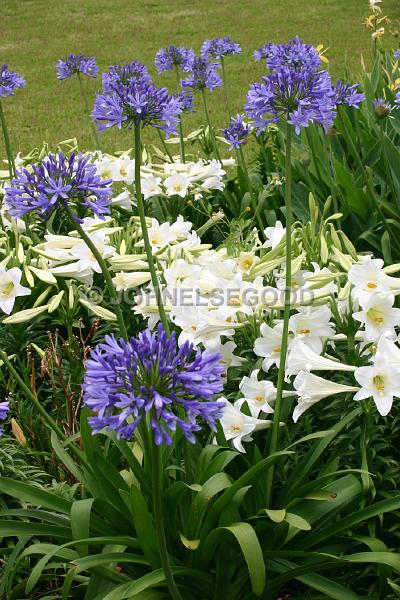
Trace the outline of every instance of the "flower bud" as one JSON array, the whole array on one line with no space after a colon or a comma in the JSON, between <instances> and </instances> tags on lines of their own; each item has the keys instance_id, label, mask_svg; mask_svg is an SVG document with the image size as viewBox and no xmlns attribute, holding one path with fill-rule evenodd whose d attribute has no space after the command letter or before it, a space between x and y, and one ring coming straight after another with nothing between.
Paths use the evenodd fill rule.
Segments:
<instances>
[{"instance_id":1,"label":"flower bud","mask_svg":"<svg viewBox=\"0 0 400 600\"><path fill-rule=\"evenodd\" d=\"M12 418L11 421L11 427L12 433L15 438L20 445L25 448L28 444L24 434L20 426L14 418Z\"/></svg>"}]
</instances>

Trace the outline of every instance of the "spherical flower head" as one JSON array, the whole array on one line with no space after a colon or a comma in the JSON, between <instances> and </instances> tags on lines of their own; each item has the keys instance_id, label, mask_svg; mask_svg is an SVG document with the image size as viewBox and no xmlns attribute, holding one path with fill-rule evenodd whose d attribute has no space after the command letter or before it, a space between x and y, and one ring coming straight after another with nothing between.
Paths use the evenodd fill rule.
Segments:
<instances>
[{"instance_id":1,"label":"spherical flower head","mask_svg":"<svg viewBox=\"0 0 400 600\"><path fill-rule=\"evenodd\" d=\"M316 71L314 66L299 68L281 67L263 78L263 83L255 83L251 85L247 97L246 113L254 120L258 134L265 129L269 122L277 123L282 117L286 117L288 122L294 126L298 135L302 126L307 127L312 121L323 125L326 131L332 125L335 115L335 96L330 77L327 71Z\"/></svg>"},{"instance_id":2,"label":"spherical flower head","mask_svg":"<svg viewBox=\"0 0 400 600\"><path fill-rule=\"evenodd\" d=\"M198 56L192 61L188 77L182 80L182 87L191 89L194 91L208 89L212 91L218 87L222 87L222 80L216 71L217 63L210 62L202 56Z\"/></svg>"},{"instance_id":3,"label":"spherical flower head","mask_svg":"<svg viewBox=\"0 0 400 600\"><path fill-rule=\"evenodd\" d=\"M359 108L360 104L365 100L365 94L358 92L358 84L351 85L337 80L335 87L334 85L335 99L336 105L347 105L355 108Z\"/></svg>"},{"instance_id":4,"label":"spherical flower head","mask_svg":"<svg viewBox=\"0 0 400 600\"><path fill-rule=\"evenodd\" d=\"M205 40L202 45L201 53L205 58L209 58L220 59L228 55L238 54L242 52L242 49L240 45L232 41L229 36L228 37L211 39L212 40Z\"/></svg>"},{"instance_id":5,"label":"spherical flower head","mask_svg":"<svg viewBox=\"0 0 400 600\"><path fill-rule=\"evenodd\" d=\"M269 69L274 70L283 67L287 67L294 70L300 70L304 67L316 70L321 66L321 60L317 49L311 45L305 44L297 36L287 44L278 44L268 43L254 52L254 56L255 60L266 59L267 65Z\"/></svg>"},{"instance_id":6,"label":"spherical flower head","mask_svg":"<svg viewBox=\"0 0 400 600\"><path fill-rule=\"evenodd\" d=\"M94 57L86 57L82 54L75 54L71 53L66 59L60 59L56 64L57 78L60 80L65 80L71 77L75 77L79 74L82 74L92 78L96 78L98 73L98 67Z\"/></svg>"},{"instance_id":7,"label":"spherical flower head","mask_svg":"<svg viewBox=\"0 0 400 600\"><path fill-rule=\"evenodd\" d=\"M41 216L46 217L55 209L75 204L78 213L82 212L82 207L87 208L100 217L109 213L112 180L103 180L98 173L96 165L90 162L90 157L82 157L81 153L71 155L69 159L60 151L57 155L48 154L39 165L33 165L31 170L24 168L16 172L16 176L6 190L6 201L9 206L9 214L17 218L36 210Z\"/></svg>"},{"instance_id":8,"label":"spherical flower head","mask_svg":"<svg viewBox=\"0 0 400 600\"><path fill-rule=\"evenodd\" d=\"M157 333L147 329L128 341L109 336L93 350L86 364L86 371L83 385L84 404L96 414L88 419L94 435L105 429L116 432L118 438L131 439L138 425L148 414L156 445L172 443L171 434L178 426L190 442L195 443L195 433L201 429L197 419L201 418L214 431L225 402L212 401L214 396L223 389L223 368L219 354L195 349L187 342L178 349L174 332L168 338L160 323Z\"/></svg>"},{"instance_id":9,"label":"spherical flower head","mask_svg":"<svg viewBox=\"0 0 400 600\"><path fill-rule=\"evenodd\" d=\"M193 50L185 47L178 47L171 45L168 47L159 49L156 54L154 62L159 74L163 72L170 71L177 67L182 70L186 70L190 69L191 62L195 59L195 54Z\"/></svg>"},{"instance_id":10,"label":"spherical flower head","mask_svg":"<svg viewBox=\"0 0 400 600\"><path fill-rule=\"evenodd\" d=\"M10 96L14 96L16 90L25 86L25 79L20 75L14 72L9 70L7 64L2 64L0 71L0 98Z\"/></svg>"},{"instance_id":11,"label":"spherical flower head","mask_svg":"<svg viewBox=\"0 0 400 600\"><path fill-rule=\"evenodd\" d=\"M108 66L109 71L102 74L102 85L104 93L113 93L112 84L116 85L121 84L127 85L134 80L141 79L150 82L151 78L145 65L139 61L133 61L129 63Z\"/></svg>"},{"instance_id":12,"label":"spherical flower head","mask_svg":"<svg viewBox=\"0 0 400 600\"><path fill-rule=\"evenodd\" d=\"M393 106L386 100L382 98L372 100L372 105L376 118L379 120L387 118L393 110Z\"/></svg>"},{"instance_id":13,"label":"spherical flower head","mask_svg":"<svg viewBox=\"0 0 400 600\"><path fill-rule=\"evenodd\" d=\"M179 116L182 110L180 101L176 97L169 95L167 88L159 88L146 78L130 78L129 82L116 81L109 84L111 94L98 94L95 101L92 117L98 126L99 132L113 126L130 128L136 125L143 127L149 125L165 131L167 135L176 133Z\"/></svg>"},{"instance_id":14,"label":"spherical flower head","mask_svg":"<svg viewBox=\"0 0 400 600\"><path fill-rule=\"evenodd\" d=\"M250 125L244 121L246 115L242 114L238 114L234 117L231 120L228 128L224 129L224 137L226 141L230 143L229 149L238 148L243 144L247 143L251 129Z\"/></svg>"}]
</instances>

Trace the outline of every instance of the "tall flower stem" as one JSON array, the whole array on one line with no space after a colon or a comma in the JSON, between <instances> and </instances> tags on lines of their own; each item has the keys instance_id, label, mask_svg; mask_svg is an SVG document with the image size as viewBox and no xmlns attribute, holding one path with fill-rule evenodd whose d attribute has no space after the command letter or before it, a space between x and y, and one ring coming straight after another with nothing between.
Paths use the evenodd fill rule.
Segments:
<instances>
[{"instance_id":1,"label":"tall flower stem","mask_svg":"<svg viewBox=\"0 0 400 600\"><path fill-rule=\"evenodd\" d=\"M0 101L0 119L3 132L4 139L8 162L9 168L10 180L15 176L15 166L13 154L10 139L8 130L2 105L1 100Z\"/></svg>"},{"instance_id":2,"label":"tall flower stem","mask_svg":"<svg viewBox=\"0 0 400 600\"><path fill-rule=\"evenodd\" d=\"M209 129L212 142L214 149L215 154L217 158L221 164L222 166L222 160L219 152L217 143L214 130L211 124L210 116L209 114L205 91L204 88L201 91L204 109L207 122Z\"/></svg>"},{"instance_id":3,"label":"tall flower stem","mask_svg":"<svg viewBox=\"0 0 400 600\"><path fill-rule=\"evenodd\" d=\"M226 104L229 117L230 119L232 116L232 114L229 99L229 94L228 83L226 75L225 66L223 57L222 56L220 60L221 64L222 74L223 85L224 87Z\"/></svg>"},{"instance_id":4,"label":"tall flower stem","mask_svg":"<svg viewBox=\"0 0 400 600\"><path fill-rule=\"evenodd\" d=\"M136 197L145 249L147 257L151 279L154 289L161 322L166 333L169 334L169 326L162 299L162 295L153 257L153 253L148 234L143 198L141 190L141 176L140 172L141 162L141 134L140 125L135 124L134 128L135 140L135 183Z\"/></svg>"},{"instance_id":5,"label":"tall flower stem","mask_svg":"<svg viewBox=\"0 0 400 600\"><path fill-rule=\"evenodd\" d=\"M292 185L291 162L291 156L292 134L291 126L288 122L286 125L286 141L285 174L286 179L285 188L285 205L286 227L286 257L285 266L286 270L285 279L284 312L282 336L276 398L274 409L273 422L271 434L270 451L270 456L278 450L280 421L282 406L283 391L288 343L291 291L291 266L292 244L292 233L291 231L293 218L292 213ZM274 467L273 464L267 475L267 506L271 505L273 481L274 475Z\"/></svg>"},{"instance_id":6,"label":"tall flower stem","mask_svg":"<svg viewBox=\"0 0 400 600\"><path fill-rule=\"evenodd\" d=\"M152 454L152 489L153 507L160 557L170 595L173 600L182 600L182 597L175 582L171 567L167 546L164 522L162 499L162 472L161 447L153 443Z\"/></svg>"},{"instance_id":7,"label":"tall flower stem","mask_svg":"<svg viewBox=\"0 0 400 600\"><path fill-rule=\"evenodd\" d=\"M90 121L93 134L96 145L96 149L101 149L100 143L97 131L94 123L91 117L91 113L88 101L86 94L81 76L81 75L78 71L77 76L79 82L81 93L85 106L86 113Z\"/></svg>"},{"instance_id":8,"label":"tall flower stem","mask_svg":"<svg viewBox=\"0 0 400 600\"><path fill-rule=\"evenodd\" d=\"M185 163L185 150L184 143L183 128L182 124L181 115L179 115L179 127L180 149L180 154L181 162ZM179 68L176 64L175 69L176 76L177 82L177 90L179 93L180 85L180 79Z\"/></svg>"},{"instance_id":9,"label":"tall flower stem","mask_svg":"<svg viewBox=\"0 0 400 600\"><path fill-rule=\"evenodd\" d=\"M122 312L120 307L118 298L106 261L104 260L96 246L89 236L75 219L70 207L66 207L66 211L72 223L81 237L92 253L99 265L101 269L109 294L114 306L120 334L126 341L128 337Z\"/></svg>"},{"instance_id":10,"label":"tall flower stem","mask_svg":"<svg viewBox=\"0 0 400 600\"><path fill-rule=\"evenodd\" d=\"M41 404L36 396L26 384L17 372L8 357L6 352L0 349L0 359L5 365L16 383L18 384L19 388L31 402L43 419L49 426L61 439L65 439L65 435L59 427L55 420L52 418Z\"/></svg>"},{"instance_id":11,"label":"tall flower stem","mask_svg":"<svg viewBox=\"0 0 400 600\"><path fill-rule=\"evenodd\" d=\"M252 185L245 160L242 148L238 147L237 154L238 162L242 169L247 184L248 190L251 196L251 202L253 210L253 215L252 222L255 218L262 236L264 231L264 226L261 217L259 209L257 205L256 199L253 193Z\"/></svg>"},{"instance_id":12,"label":"tall flower stem","mask_svg":"<svg viewBox=\"0 0 400 600\"><path fill-rule=\"evenodd\" d=\"M173 158L167 146L160 130L161 129L156 128L157 130L158 135L165 152L166 152L167 155L171 162L171 163L175 162L173 160Z\"/></svg>"}]
</instances>

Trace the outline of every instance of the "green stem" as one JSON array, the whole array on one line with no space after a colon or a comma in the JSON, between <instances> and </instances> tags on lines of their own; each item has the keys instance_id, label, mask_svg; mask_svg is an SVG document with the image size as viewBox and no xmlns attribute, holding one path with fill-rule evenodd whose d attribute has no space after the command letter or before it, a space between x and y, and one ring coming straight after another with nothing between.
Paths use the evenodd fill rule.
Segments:
<instances>
[{"instance_id":1,"label":"green stem","mask_svg":"<svg viewBox=\"0 0 400 600\"><path fill-rule=\"evenodd\" d=\"M285 265L286 269L284 303L284 314L281 346L276 398L274 409L273 422L271 434L270 451L270 456L278 450L280 422L282 407L283 389L285 376L286 358L288 343L291 291L291 257L292 237L291 233L292 225L292 185L291 162L291 156L292 134L291 126L288 122L286 125L286 142L285 175L286 179L285 188L285 205L286 227L286 258ZM272 492L274 472L273 464L267 475L267 507L271 506Z\"/></svg>"},{"instance_id":2,"label":"green stem","mask_svg":"<svg viewBox=\"0 0 400 600\"><path fill-rule=\"evenodd\" d=\"M72 223L75 227L79 234L94 256L100 267L109 293L110 297L113 302L117 319L120 334L126 341L128 337L123 315L120 307L118 298L107 264L101 255L96 246L89 236L75 219L70 207L66 207L66 211Z\"/></svg>"},{"instance_id":3,"label":"green stem","mask_svg":"<svg viewBox=\"0 0 400 600\"><path fill-rule=\"evenodd\" d=\"M161 129L156 128L158 135L163 147L165 152L169 158L172 164L174 162L173 159L173 158L167 146L160 130Z\"/></svg>"},{"instance_id":4,"label":"green stem","mask_svg":"<svg viewBox=\"0 0 400 600\"><path fill-rule=\"evenodd\" d=\"M13 378L25 395L32 403L44 420L49 426L61 439L65 440L66 437L53 418L52 418L41 404L38 399L25 383L11 363L6 353L2 350L0 350L0 358L6 366Z\"/></svg>"},{"instance_id":5,"label":"green stem","mask_svg":"<svg viewBox=\"0 0 400 600\"><path fill-rule=\"evenodd\" d=\"M224 87L226 104L229 117L230 119L232 116L232 114L229 99L229 94L228 83L226 75L225 66L223 57L221 57L220 62L221 60L222 75L223 85Z\"/></svg>"},{"instance_id":6,"label":"green stem","mask_svg":"<svg viewBox=\"0 0 400 600\"><path fill-rule=\"evenodd\" d=\"M16 172L15 167L14 159L11 144L9 134L1 101L0 102L0 119L3 132L4 139L7 156L9 168L10 181L14 177Z\"/></svg>"},{"instance_id":7,"label":"green stem","mask_svg":"<svg viewBox=\"0 0 400 600\"><path fill-rule=\"evenodd\" d=\"M182 597L175 582L171 567L167 546L164 522L162 499L162 472L161 447L153 443L152 454L152 488L153 506L160 557L166 580L170 596L174 600L182 600Z\"/></svg>"},{"instance_id":8,"label":"green stem","mask_svg":"<svg viewBox=\"0 0 400 600\"><path fill-rule=\"evenodd\" d=\"M96 149L100 150L101 148L99 139L97 131L93 121L91 117L91 114L89 105L80 73L78 71L77 76L80 86L81 93L85 106L87 117L89 118L96 145Z\"/></svg>"},{"instance_id":9,"label":"green stem","mask_svg":"<svg viewBox=\"0 0 400 600\"><path fill-rule=\"evenodd\" d=\"M217 143L213 127L212 127L209 113L207 103L206 96L204 88L201 90L203 103L206 118L209 129L210 134L215 154L217 158L221 164L222 166L222 162Z\"/></svg>"},{"instance_id":10,"label":"green stem","mask_svg":"<svg viewBox=\"0 0 400 600\"><path fill-rule=\"evenodd\" d=\"M181 162L185 163L185 149L184 142L183 129L181 117L179 115L179 127L180 149L180 154ZM180 87L180 80L179 67L177 64L175 67L176 78L177 80L177 90L179 93Z\"/></svg>"},{"instance_id":11,"label":"green stem","mask_svg":"<svg viewBox=\"0 0 400 600\"><path fill-rule=\"evenodd\" d=\"M251 196L251 202L253 210L253 216L249 227L250 229L252 225L255 218L256 219L261 235L264 235L264 226L261 217L259 209L254 195L252 186L244 156L243 152L242 147L238 147L237 154L238 162L242 169L247 184L248 190Z\"/></svg>"},{"instance_id":12,"label":"green stem","mask_svg":"<svg viewBox=\"0 0 400 600\"><path fill-rule=\"evenodd\" d=\"M155 293L161 322L166 333L169 334L169 327L162 299L162 296L154 262L152 248L150 242L147 228L145 212L142 193L141 192L141 176L140 172L141 162L141 134L140 125L135 125L134 129L135 137L135 183L136 197L145 249L147 257L151 278Z\"/></svg>"}]
</instances>

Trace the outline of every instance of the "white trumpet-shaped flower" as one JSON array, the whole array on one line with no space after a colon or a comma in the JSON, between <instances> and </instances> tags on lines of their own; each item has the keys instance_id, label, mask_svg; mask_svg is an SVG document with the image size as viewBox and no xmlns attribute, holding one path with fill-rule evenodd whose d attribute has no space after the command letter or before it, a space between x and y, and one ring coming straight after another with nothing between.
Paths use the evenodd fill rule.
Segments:
<instances>
[{"instance_id":1,"label":"white trumpet-shaped flower","mask_svg":"<svg viewBox=\"0 0 400 600\"><path fill-rule=\"evenodd\" d=\"M326 306L320 307L306 307L301 309L295 314L290 317L289 322L289 330L293 333L295 337L300 339L314 351L321 354L324 339L334 335L334 330L330 324L331 310Z\"/></svg>"},{"instance_id":2,"label":"white trumpet-shaped flower","mask_svg":"<svg viewBox=\"0 0 400 600\"><path fill-rule=\"evenodd\" d=\"M263 245L263 247L274 249L280 242L285 235L286 231L281 222L277 221L274 227L267 227L264 231L264 233L266 240Z\"/></svg>"},{"instance_id":3,"label":"white trumpet-shaped flower","mask_svg":"<svg viewBox=\"0 0 400 600\"><path fill-rule=\"evenodd\" d=\"M395 327L400 325L400 309L393 308L394 298L393 294L385 295L381 295L377 294L370 297L364 306L364 310L354 313L353 318L365 325L365 339L368 341L378 341L382 335L395 337Z\"/></svg>"},{"instance_id":4,"label":"white trumpet-shaped flower","mask_svg":"<svg viewBox=\"0 0 400 600\"><path fill-rule=\"evenodd\" d=\"M272 382L267 380L258 380L259 369L253 371L249 377L245 376L239 384L239 388L243 395L242 399L246 401L249 407L252 417L258 417L260 412L273 413L273 409L269 403L275 399L276 394L276 390Z\"/></svg>"},{"instance_id":5,"label":"white trumpet-shaped flower","mask_svg":"<svg viewBox=\"0 0 400 600\"><path fill-rule=\"evenodd\" d=\"M360 263L354 264L348 272L348 279L354 287L352 291L352 298L358 301L364 307L370 300L373 295L383 292L387 292L396 287L399 287L399 282L395 279L388 276L383 269L384 263L382 259L374 259L370 256L365 256Z\"/></svg>"},{"instance_id":6,"label":"white trumpet-shaped flower","mask_svg":"<svg viewBox=\"0 0 400 600\"><path fill-rule=\"evenodd\" d=\"M293 341L287 362L286 371L286 376L296 375L301 371L341 371L354 372L356 368L355 366L344 364L328 358L319 355L312 350L306 345L305 343L298 339Z\"/></svg>"},{"instance_id":7,"label":"white trumpet-shaped flower","mask_svg":"<svg viewBox=\"0 0 400 600\"><path fill-rule=\"evenodd\" d=\"M0 309L7 315L11 314L17 297L30 295L31 291L30 289L21 285L20 283L22 276L22 271L17 267L7 270L2 266L0 266Z\"/></svg>"},{"instance_id":8,"label":"white trumpet-shaped flower","mask_svg":"<svg viewBox=\"0 0 400 600\"><path fill-rule=\"evenodd\" d=\"M221 417L220 421L225 437L227 441L232 441L233 446L240 452L244 453L245 451L242 442L252 441L252 434L256 431L268 428L272 425L272 421L268 420L261 420L247 415L241 412L240 408L243 402L242 401L238 401L232 404L224 398L220 398L220 400L225 400L226 403L223 409L223 413Z\"/></svg>"},{"instance_id":9,"label":"white trumpet-shaped flower","mask_svg":"<svg viewBox=\"0 0 400 600\"><path fill-rule=\"evenodd\" d=\"M296 423L300 416L307 410L315 404L324 399L330 396L341 393L357 392L359 387L344 385L330 381L313 374L308 371L300 371L293 382L294 387L298 395L298 400L293 412L293 419Z\"/></svg>"},{"instance_id":10,"label":"white trumpet-shaped flower","mask_svg":"<svg viewBox=\"0 0 400 600\"><path fill-rule=\"evenodd\" d=\"M266 373L273 365L279 366L281 350L283 323L281 322L272 328L265 323L262 324L260 328L261 337L257 338L254 345L254 352L256 355L264 358L263 363L263 369ZM288 346L290 350L292 340L292 336L288 340Z\"/></svg>"},{"instance_id":11,"label":"white trumpet-shaped flower","mask_svg":"<svg viewBox=\"0 0 400 600\"><path fill-rule=\"evenodd\" d=\"M394 397L400 397L400 367L396 367L392 364L388 363L384 354L380 353L375 356L374 363L370 366L359 367L355 372L354 375L361 388L354 398L356 401L372 397L374 401L378 411L382 416L386 416L390 411L392 406Z\"/></svg>"}]
</instances>

